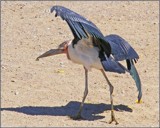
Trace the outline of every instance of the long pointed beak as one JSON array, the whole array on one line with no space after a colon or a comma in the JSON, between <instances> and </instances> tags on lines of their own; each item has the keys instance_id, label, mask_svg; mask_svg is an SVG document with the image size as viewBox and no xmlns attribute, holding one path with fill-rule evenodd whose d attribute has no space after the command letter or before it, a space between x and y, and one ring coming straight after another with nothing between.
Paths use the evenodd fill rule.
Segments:
<instances>
[{"instance_id":1,"label":"long pointed beak","mask_svg":"<svg viewBox=\"0 0 160 128\"><path fill-rule=\"evenodd\" d=\"M52 49L48 51L36 58L36 62L37 61L41 58L50 56L60 54L62 54L64 50L62 49Z\"/></svg>"}]
</instances>

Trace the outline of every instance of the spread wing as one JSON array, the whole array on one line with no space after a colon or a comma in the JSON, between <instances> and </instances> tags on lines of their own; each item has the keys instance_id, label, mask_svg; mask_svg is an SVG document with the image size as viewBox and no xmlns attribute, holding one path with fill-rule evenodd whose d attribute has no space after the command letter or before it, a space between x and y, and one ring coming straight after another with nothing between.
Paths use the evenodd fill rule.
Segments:
<instances>
[{"instance_id":1,"label":"spread wing","mask_svg":"<svg viewBox=\"0 0 160 128\"><path fill-rule=\"evenodd\" d=\"M111 54L113 55L116 61L120 61L128 59L138 59L139 57L135 50L131 47L129 43L121 37L117 35L113 34L106 36L105 39L110 45L112 50Z\"/></svg>"},{"instance_id":2,"label":"spread wing","mask_svg":"<svg viewBox=\"0 0 160 128\"><path fill-rule=\"evenodd\" d=\"M111 53L111 49L110 45L105 39L103 35L100 31L96 26L94 23L93 25L93 23L82 16L71 10L61 6L53 6L51 9L51 14L54 10L56 12L55 16L59 16L64 20L66 21L70 28L72 32L75 39L75 40L79 40L83 38L88 38L90 36L96 39L97 41L96 42L100 49L101 49L105 52L108 57L109 57L110 53Z\"/></svg>"},{"instance_id":3,"label":"spread wing","mask_svg":"<svg viewBox=\"0 0 160 128\"><path fill-rule=\"evenodd\" d=\"M112 51L111 53L116 61L126 60L128 71L129 69L130 74L134 80L136 84L137 90L139 91L138 98L139 103L142 97L142 92L141 81L138 73L134 64L134 60L136 62L139 57L135 50L131 47L129 43L121 37L117 35L113 34L111 35L109 35L104 38L108 41L111 47Z\"/></svg>"}]
</instances>

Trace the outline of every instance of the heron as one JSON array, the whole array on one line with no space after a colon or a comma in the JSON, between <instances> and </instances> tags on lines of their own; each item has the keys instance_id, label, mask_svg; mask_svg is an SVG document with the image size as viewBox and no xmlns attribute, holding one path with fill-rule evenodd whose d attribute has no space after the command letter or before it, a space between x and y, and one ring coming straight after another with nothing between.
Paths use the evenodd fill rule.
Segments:
<instances>
[{"instance_id":1,"label":"heron","mask_svg":"<svg viewBox=\"0 0 160 128\"><path fill-rule=\"evenodd\" d=\"M56 5L57 6L52 6L50 10L52 14L55 10L55 17L59 16L63 19L62 20L66 21L73 35L74 39L72 40L67 40L62 43L55 49L51 49L38 57L37 58L36 60L39 60L40 58L61 54L66 54L67 58L73 62L79 64L83 65L85 73L85 88L83 98L78 111L76 115L71 118L75 119L75 120L83 118L82 113L84 103L88 93L88 71L89 71L93 68L97 69L97 70L101 71L109 86L110 95L111 109L111 118L109 122L110 123L115 122L115 124L118 124L118 120L117 122L114 112L113 99L113 92L114 88L110 81L109 80L106 74L106 72L112 72L121 74L128 73L131 75L135 82L138 92L138 103L140 103L142 96L141 81L138 73L136 69L135 65L139 58L138 54L137 53L131 46L127 41L118 35L114 34L112 34L105 36L102 33L96 25L84 17L77 13L67 8L62 6ZM122 60L126 61L126 66L122 65L119 61L124 61Z\"/></svg>"}]
</instances>

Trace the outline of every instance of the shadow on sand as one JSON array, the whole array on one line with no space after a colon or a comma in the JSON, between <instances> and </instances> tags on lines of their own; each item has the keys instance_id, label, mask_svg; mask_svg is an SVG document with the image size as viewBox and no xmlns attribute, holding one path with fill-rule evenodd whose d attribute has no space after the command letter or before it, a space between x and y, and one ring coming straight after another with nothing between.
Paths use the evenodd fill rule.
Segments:
<instances>
[{"instance_id":1,"label":"shadow on sand","mask_svg":"<svg viewBox=\"0 0 160 128\"><path fill-rule=\"evenodd\" d=\"M51 107L41 106L27 106L12 108L1 108L1 111L12 111L20 113L23 113L29 115L41 115L58 116L74 116L77 112L79 108L80 104L80 102L72 101L67 104L68 105L62 106L55 106ZM103 113L105 111L112 110L109 108L111 108L110 104L102 104L104 103L99 104L95 104L85 103L83 109L82 116L83 114L84 119L89 120L96 120L104 118L104 116L97 115ZM121 105L115 105L114 108L115 111L124 112L124 111L128 112L132 112L132 109L125 105L119 104Z\"/></svg>"}]
</instances>

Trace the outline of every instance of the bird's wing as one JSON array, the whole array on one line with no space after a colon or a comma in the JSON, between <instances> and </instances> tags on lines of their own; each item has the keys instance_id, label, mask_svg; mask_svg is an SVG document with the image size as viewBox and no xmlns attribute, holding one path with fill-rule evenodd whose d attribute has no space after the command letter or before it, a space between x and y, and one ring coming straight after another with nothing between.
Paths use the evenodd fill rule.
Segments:
<instances>
[{"instance_id":1,"label":"bird's wing","mask_svg":"<svg viewBox=\"0 0 160 128\"><path fill-rule=\"evenodd\" d=\"M112 50L111 49L111 53L114 57L116 61L119 61L129 59L138 59L139 57L135 50L131 47L129 43L121 37L117 35L113 34L106 36L105 39L110 45Z\"/></svg>"},{"instance_id":2,"label":"bird's wing","mask_svg":"<svg viewBox=\"0 0 160 128\"><path fill-rule=\"evenodd\" d=\"M71 10L61 6L53 6L51 9L51 14L54 10L56 12L55 16L59 16L68 23L69 26L76 40L79 40L83 38L89 38L87 37L91 36L96 39L97 39L96 43L100 43L101 44L97 44L97 45L102 47L107 56L109 57L110 53L111 53L111 49L110 45L105 39L103 35L100 31L96 26L94 23L93 25L93 23L82 16Z\"/></svg>"},{"instance_id":3,"label":"bird's wing","mask_svg":"<svg viewBox=\"0 0 160 128\"><path fill-rule=\"evenodd\" d=\"M133 61L134 60L128 59L126 60L128 69L130 73L130 74L134 80L136 84L137 89L139 92L138 97L138 101L139 103L142 97L142 92L141 81L139 75L133 62Z\"/></svg>"},{"instance_id":4,"label":"bird's wing","mask_svg":"<svg viewBox=\"0 0 160 128\"><path fill-rule=\"evenodd\" d=\"M135 60L136 63L136 59L140 58L139 57L135 50L131 47L129 43L119 36L117 35L112 35L114 34L110 35L109 35L104 38L109 42L109 43L111 47L112 51L111 54L115 57L113 58L117 61L126 60L127 66L127 68L130 74L134 80L136 84L137 89L139 92L138 97L138 101L140 101L142 96L142 92L141 81L138 73L134 64L133 60Z\"/></svg>"}]
</instances>

